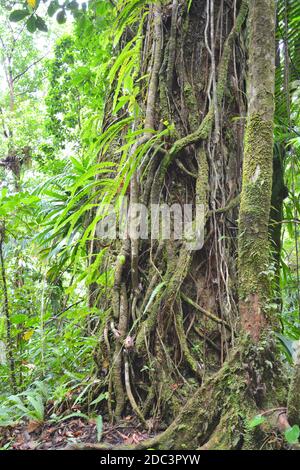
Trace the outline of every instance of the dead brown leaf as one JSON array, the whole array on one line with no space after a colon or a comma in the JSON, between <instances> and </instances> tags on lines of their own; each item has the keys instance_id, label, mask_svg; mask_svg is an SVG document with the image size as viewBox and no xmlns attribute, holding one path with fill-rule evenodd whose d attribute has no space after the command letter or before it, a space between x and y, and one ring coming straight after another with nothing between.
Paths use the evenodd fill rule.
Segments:
<instances>
[{"instance_id":1,"label":"dead brown leaf","mask_svg":"<svg viewBox=\"0 0 300 470\"><path fill-rule=\"evenodd\" d=\"M39 428L40 428L41 424L40 422L32 420L33 421L29 421L29 422L26 429L28 433L31 433L35 431Z\"/></svg>"}]
</instances>

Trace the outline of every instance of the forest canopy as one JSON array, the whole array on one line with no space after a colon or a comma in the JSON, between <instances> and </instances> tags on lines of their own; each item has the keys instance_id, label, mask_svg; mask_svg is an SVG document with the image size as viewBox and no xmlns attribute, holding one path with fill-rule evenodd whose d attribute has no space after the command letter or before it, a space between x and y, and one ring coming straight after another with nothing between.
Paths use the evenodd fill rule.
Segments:
<instances>
[{"instance_id":1,"label":"forest canopy","mask_svg":"<svg viewBox=\"0 0 300 470\"><path fill-rule=\"evenodd\" d=\"M183 450L298 449L300 442L300 340L299 207L300 179L300 1L294 0L34 0L0 1L0 449L142 449Z\"/></svg>"}]
</instances>

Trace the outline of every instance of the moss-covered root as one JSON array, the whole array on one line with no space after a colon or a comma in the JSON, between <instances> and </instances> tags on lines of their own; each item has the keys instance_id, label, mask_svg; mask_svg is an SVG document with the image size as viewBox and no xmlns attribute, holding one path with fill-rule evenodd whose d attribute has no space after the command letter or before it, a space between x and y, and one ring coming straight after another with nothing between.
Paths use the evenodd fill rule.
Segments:
<instances>
[{"instance_id":1,"label":"moss-covered root","mask_svg":"<svg viewBox=\"0 0 300 470\"><path fill-rule=\"evenodd\" d=\"M190 399L176 419L172 423L163 433L139 444L138 448L152 448L165 450L176 449L195 449L199 446L199 442L202 444L207 440L219 422L222 403L222 398L214 392L213 381L210 381L205 387L201 387L197 393Z\"/></svg>"},{"instance_id":2,"label":"moss-covered root","mask_svg":"<svg viewBox=\"0 0 300 470\"><path fill-rule=\"evenodd\" d=\"M177 417L169 427L161 434L140 444L140 448L145 448L149 447L159 449L196 449L210 440L214 433L222 424L223 419L222 417L230 412L232 416L236 417L235 422L239 422L239 416L242 411L242 406L237 402L236 397L244 396L246 389L246 382L243 378L244 374L237 370L237 363L239 363L239 357L237 351L231 360L220 369L220 371L206 381L198 390L194 396L190 399ZM228 448L233 448L234 444L229 440L233 439L231 433L227 432L227 444ZM238 434L240 437L240 428Z\"/></svg>"},{"instance_id":3,"label":"moss-covered root","mask_svg":"<svg viewBox=\"0 0 300 470\"><path fill-rule=\"evenodd\" d=\"M276 355L273 342L266 338L258 344L252 344L246 340L239 348L232 352L232 356L217 373L207 379L186 404L171 425L161 434L139 443L134 449L145 449L149 448L166 450L201 449L259 449L265 441L268 430L257 428L251 429L248 425L250 419L261 412L261 409L278 409L278 404L275 387L280 383ZM94 447L101 449L110 448L103 443ZM130 448L127 446L119 446L118 450ZM267 383L267 387L261 387Z\"/></svg>"},{"instance_id":4,"label":"moss-covered root","mask_svg":"<svg viewBox=\"0 0 300 470\"><path fill-rule=\"evenodd\" d=\"M161 449L165 450L174 449L195 449L206 442L218 424L224 402L226 391L223 381L226 377L226 373L224 367L218 373L206 382L205 386L201 387L198 391L187 403L178 416L164 432L152 438L141 442L133 448L136 450L145 449ZM107 443L99 444L73 444L67 447L69 449L112 449L111 444ZM132 447L121 445L113 448L113 449L118 450L132 449Z\"/></svg>"},{"instance_id":5,"label":"moss-covered root","mask_svg":"<svg viewBox=\"0 0 300 470\"><path fill-rule=\"evenodd\" d=\"M244 439L244 427L242 421L239 416L240 415L233 410L232 411L222 416L218 424L210 438L206 443L199 448L199 450L220 450L237 449L242 447ZM233 438L233 433L235 437Z\"/></svg>"},{"instance_id":6,"label":"moss-covered root","mask_svg":"<svg viewBox=\"0 0 300 470\"><path fill-rule=\"evenodd\" d=\"M260 413L260 408L272 408L278 406L275 389L279 381L276 354L273 343L269 340L265 339L257 345L249 344L247 340L240 348L233 352L232 356L216 374L208 379L188 402L168 429L158 436L140 444L139 448L174 449L221 449L259 448L266 437L263 431L249 428L247 424L252 417ZM268 387L263 387L263 383L268 383ZM272 368L267 364L272 362ZM272 390L271 395L268 390Z\"/></svg>"}]
</instances>

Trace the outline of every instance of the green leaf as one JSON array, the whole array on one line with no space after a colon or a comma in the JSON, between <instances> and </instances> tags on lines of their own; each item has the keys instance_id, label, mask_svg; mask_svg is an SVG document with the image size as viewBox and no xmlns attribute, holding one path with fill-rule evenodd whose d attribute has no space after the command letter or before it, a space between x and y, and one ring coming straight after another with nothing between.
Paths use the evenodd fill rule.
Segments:
<instances>
[{"instance_id":1,"label":"green leaf","mask_svg":"<svg viewBox=\"0 0 300 470\"><path fill-rule=\"evenodd\" d=\"M99 403L100 402L104 400L107 400L108 396L108 394L106 391L105 393L101 393L97 398L90 403L90 405L94 405Z\"/></svg>"},{"instance_id":2,"label":"green leaf","mask_svg":"<svg viewBox=\"0 0 300 470\"><path fill-rule=\"evenodd\" d=\"M16 314L11 316L11 323L14 324L21 324L26 323L27 319L28 319L27 315L23 314Z\"/></svg>"},{"instance_id":3,"label":"green leaf","mask_svg":"<svg viewBox=\"0 0 300 470\"><path fill-rule=\"evenodd\" d=\"M72 11L76 10L74 11L78 10L79 6L78 2L76 0L72 0L71 2L67 4L66 8Z\"/></svg>"},{"instance_id":4,"label":"green leaf","mask_svg":"<svg viewBox=\"0 0 300 470\"><path fill-rule=\"evenodd\" d=\"M119 255L118 258L119 263L122 265L124 265L126 261L126 257L123 255Z\"/></svg>"},{"instance_id":5,"label":"green leaf","mask_svg":"<svg viewBox=\"0 0 300 470\"><path fill-rule=\"evenodd\" d=\"M83 413L79 412L75 412L61 418L58 418L56 421L62 422L66 420L70 419L74 417L85 418L83 419L89 420L89 416Z\"/></svg>"},{"instance_id":6,"label":"green leaf","mask_svg":"<svg viewBox=\"0 0 300 470\"><path fill-rule=\"evenodd\" d=\"M55 0L51 2L48 8L47 12L50 17L52 17L57 11L60 7L60 6L57 0Z\"/></svg>"},{"instance_id":7,"label":"green leaf","mask_svg":"<svg viewBox=\"0 0 300 470\"><path fill-rule=\"evenodd\" d=\"M9 17L10 21L15 22L21 21L22 20L31 13L27 10L16 10L12 12Z\"/></svg>"},{"instance_id":8,"label":"green leaf","mask_svg":"<svg viewBox=\"0 0 300 470\"><path fill-rule=\"evenodd\" d=\"M261 415L256 415L248 424L248 428L251 429L256 427L264 423L267 420Z\"/></svg>"},{"instance_id":9,"label":"green leaf","mask_svg":"<svg viewBox=\"0 0 300 470\"><path fill-rule=\"evenodd\" d=\"M286 353L290 359L292 359L293 353L293 341L283 335L279 333L275 333L276 337L277 336L284 348Z\"/></svg>"},{"instance_id":10,"label":"green leaf","mask_svg":"<svg viewBox=\"0 0 300 470\"><path fill-rule=\"evenodd\" d=\"M37 29L41 30L39 31L47 32L48 30L47 24L46 23L42 17L38 16L36 18L36 25Z\"/></svg>"},{"instance_id":11,"label":"green leaf","mask_svg":"<svg viewBox=\"0 0 300 470\"><path fill-rule=\"evenodd\" d=\"M56 17L56 19L59 24L63 24L65 23L67 18L66 19L66 14L64 10L60 10L62 11L59 11Z\"/></svg>"},{"instance_id":12,"label":"green leaf","mask_svg":"<svg viewBox=\"0 0 300 470\"><path fill-rule=\"evenodd\" d=\"M44 407L43 400L41 396L34 393L32 393L28 392L26 396L28 401L34 409L34 414L32 411L31 414L33 417L37 418L37 420L42 422L44 419ZM29 412L30 414L30 409Z\"/></svg>"},{"instance_id":13,"label":"green leaf","mask_svg":"<svg viewBox=\"0 0 300 470\"><path fill-rule=\"evenodd\" d=\"M165 286L166 282L164 281L162 282L156 286L151 295L143 313L144 315L147 312L151 304L161 289Z\"/></svg>"},{"instance_id":14,"label":"green leaf","mask_svg":"<svg viewBox=\"0 0 300 470\"><path fill-rule=\"evenodd\" d=\"M97 440L99 442L100 442L102 437L103 427L103 420L101 415L96 418Z\"/></svg>"},{"instance_id":15,"label":"green leaf","mask_svg":"<svg viewBox=\"0 0 300 470\"><path fill-rule=\"evenodd\" d=\"M26 23L27 30L31 33L34 33L36 31L37 27L36 22L36 18L34 16L30 16L32 17L29 17Z\"/></svg>"},{"instance_id":16,"label":"green leaf","mask_svg":"<svg viewBox=\"0 0 300 470\"><path fill-rule=\"evenodd\" d=\"M285 431L285 437L289 444L292 444L297 443L300 435L300 429L298 425L295 425Z\"/></svg>"}]
</instances>

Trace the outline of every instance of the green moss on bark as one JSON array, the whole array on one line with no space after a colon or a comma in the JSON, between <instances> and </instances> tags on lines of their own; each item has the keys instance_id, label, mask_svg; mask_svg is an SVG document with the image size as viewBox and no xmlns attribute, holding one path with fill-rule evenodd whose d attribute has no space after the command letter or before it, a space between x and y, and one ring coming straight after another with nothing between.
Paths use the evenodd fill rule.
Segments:
<instances>
[{"instance_id":1,"label":"green moss on bark","mask_svg":"<svg viewBox=\"0 0 300 470\"><path fill-rule=\"evenodd\" d=\"M184 93L185 101L189 114L189 122L190 128L192 132L196 130L198 128L199 124L200 117L199 116L197 100L194 92L193 88L190 83L186 83L184 87Z\"/></svg>"},{"instance_id":2,"label":"green moss on bark","mask_svg":"<svg viewBox=\"0 0 300 470\"><path fill-rule=\"evenodd\" d=\"M240 294L242 299L246 299L251 294L256 294L263 299L267 300L269 293L268 271L269 265L269 255L270 251L268 237L268 226L272 185L272 168L273 150L271 145L273 141L273 121L263 121L258 113L249 117L245 140L245 155L243 177L243 188L240 209L240 235L239 254L240 276Z\"/></svg>"},{"instance_id":3,"label":"green moss on bark","mask_svg":"<svg viewBox=\"0 0 300 470\"><path fill-rule=\"evenodd\" d=\"M274 407L278 406L275 388L278 381L278 374L280 367L277 357L277 350L276 345L271 337L263 337L257 345L246 337L241 340L239 347L232 353L231 357L216 374L208 378L182 409L173 423L162 434L142 443L143 448L170 449L183 449L187 448L192 449L221 449L258 448L265 437L264 430L249 429L248 422L265 407Z\"/></svg>"},{"instance_id":4,"label":"green moss on bark","mask_svg":"<svg viewBox=\"0 0 300 470\"><path fill-rule=\"evenodd\" d=\"M288 418L291 425L297 424L300 425L300 362L295 367L290 387L288 399Z\"/></svg>"},{"instance_id":5,"label":"green moss on bark","mask_svg":"<svg viewBox=\"0 0 300 470\"><path fill-rule=\"evenodd\" d=\"M270 300L270 253L268 233L272 188L273 162L273 130L274 108L275 66L275 0L251 0L249 12L250 37L249 48L248 113L245 141L242 188L239 221L239 277L240 311L243 329L251 334L253 340L258 340L262 332L270 321L269 310Z\"/></svg>"}]
</instances>

